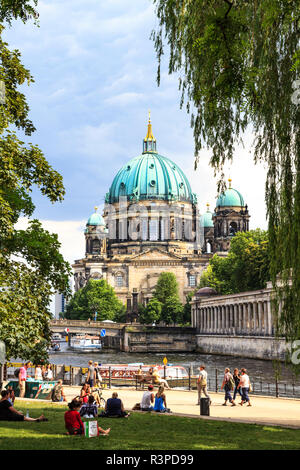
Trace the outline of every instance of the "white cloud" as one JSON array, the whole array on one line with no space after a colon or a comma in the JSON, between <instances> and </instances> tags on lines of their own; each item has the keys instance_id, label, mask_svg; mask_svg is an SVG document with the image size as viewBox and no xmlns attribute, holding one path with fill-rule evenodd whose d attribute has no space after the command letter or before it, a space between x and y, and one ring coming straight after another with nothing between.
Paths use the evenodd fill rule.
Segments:
<instances>
[{"instance_id":1,"label":"white cloud","mask_svg":"<svg viewBox=\"0 0 300 470\"><path fill-rule=\"evenodd\" d=\"M43 228L51 233L55 233L58 235L58 239L61 244L60 252L63 256L65 260L72 264L77 259L79 259L85 256L85 246L84 231L86 220L67 220L63 221L51 220L40 220ZM22 217L19 220L15 227L19 230L27 229L28 223L28 218Z\"/></svg>"}]
</instances>

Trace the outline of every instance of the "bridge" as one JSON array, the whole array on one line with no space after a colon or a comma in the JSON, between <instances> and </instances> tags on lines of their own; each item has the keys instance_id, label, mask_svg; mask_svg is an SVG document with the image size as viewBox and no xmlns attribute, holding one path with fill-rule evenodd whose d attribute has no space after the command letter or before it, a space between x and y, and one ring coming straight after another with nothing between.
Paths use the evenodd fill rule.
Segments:
<instances>
[{"instance_id":1,"label":"bridge","mask_svg":"<svg viewBox=\"0 0 300 470\"><path fill-rule=\"evenodd\" d=\"M69 336L77 335L81 334L82 335L88 334L86 335L100 336L101 330L105 328L106 334L103 340L103 346L107 348L118 349L122 349L122 339L123 335L122 332L125 327L131 325L124 323L111 323L95 321L81 320L58 320L52 319L50 326L52 333L64 333L66 328L69 330Z\"/></svg>"},{"instance_id":2,"label":"bridge","mask_svg":"<svg viewBox=\"0 0 300 470\"><path fill-rule=\"evenodd\" d=\"M51 329L52 333L63 333L67 327L69 331L69 336L80 334L86 334L99 336L102 329L106 329L106 334L103 340L103 347L107 349L113 349L126 352L130 352L143 353L150 352L154 353L159 352L167 353L168 352L191 352L195 350L196 344L196 329L188 327L161 326L141 325L137 323L109 323L97 321L71 320L51 320Z\"/></svg>"}]
</instances>

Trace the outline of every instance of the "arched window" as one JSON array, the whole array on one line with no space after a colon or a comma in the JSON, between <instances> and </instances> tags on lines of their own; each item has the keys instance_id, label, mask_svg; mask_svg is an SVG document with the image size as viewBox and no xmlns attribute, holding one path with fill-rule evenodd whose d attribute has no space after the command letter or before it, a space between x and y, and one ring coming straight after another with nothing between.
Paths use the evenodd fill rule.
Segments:
<instances>
[{"instance_id":1,"label":"arched window","mask_svg":"<svg viewBox=\"0 0 300 470\"><path fill-rule=\"evenodd\" d=\"M189 283L189 287L196 287L196 276L194 274L190 274L188 278Z\"/></svg>"},{"instance_id":2,"label":"arched window","mask_svg":"<svg viewBox=\"0 0 300 470\"><path fill-rule=\"evenodd\" d=\"M100 253L100 241L97 239L96 239L92 241L92 253L95 254Z\"/></svg>"},{"instance_id":3,"label":"arched window","mask_svg":"<svg viewBox=\"0 0 300 470\"><path fill-rule=\"evenodd\" d=\"M115 276L115 286L118 287L123 287L124 283L124 279L122 273L121 275L120 273Z\"/></svg>"},{"instance_id":4,"label":"arched window","mask_svg":"<svg viewBox=\"0 0 300 470\"><path fill-rule=\"evenodd\" d=\"M229 228L229 235L234 236L238 230L237 225L237 223L235 222L231 222Z\"/></svg>"}]
</instances>

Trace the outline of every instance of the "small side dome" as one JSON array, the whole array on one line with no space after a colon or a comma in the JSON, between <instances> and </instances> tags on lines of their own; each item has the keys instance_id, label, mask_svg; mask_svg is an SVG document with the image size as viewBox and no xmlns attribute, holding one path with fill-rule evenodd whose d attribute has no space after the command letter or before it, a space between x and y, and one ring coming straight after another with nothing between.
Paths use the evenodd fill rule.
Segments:
<instances>
[{"instance_id":1,"label":"small side dome","mask_svg":"<svg viewBox=\"0 0 300 470\"><path fill-rule=\"evenodd\" d=\"M240 192L235 189L231 187L231 179L229 179L229 188L224 191L226 192L221 193L217 200L216 205L216 207L244 207L245 205L243 197L240 193Z\"/></svg>"},{"instance_id":2,"label":"small side dome","mask_svg":"<svg viewBox=\"0 0 300 470\"><path fill-rule=\"evenodd\" d=\"M207 212L202 215L200 219L201 226L205 228L213 228L214 226L212 216L213 218L213 213L209 211L209 204L207 204Z\"/></svg>"},{"instance_id":3,"label":"small side dome","mask_svg":"<svg viewBox=\"0 0 300 470\"><path fill-rule=\"evenodd\" d=\"M97 214L97 207L95 207L95 211L89 218L87 222L87 225L94 226L105 226L105 223L102 217L98 212Z\"/></svg>"},{"instance_id":4,"label":"small side dome","mask_svg":"<svg viewBox=\"0 0 300 470\"><path fill-rule=\"evenodd\" d=\"M218 295L217 291L215 289L208 287L203 287L196 292L196 296L198 297L202 297L213 296Z\"/></svg>"}]
</instances>

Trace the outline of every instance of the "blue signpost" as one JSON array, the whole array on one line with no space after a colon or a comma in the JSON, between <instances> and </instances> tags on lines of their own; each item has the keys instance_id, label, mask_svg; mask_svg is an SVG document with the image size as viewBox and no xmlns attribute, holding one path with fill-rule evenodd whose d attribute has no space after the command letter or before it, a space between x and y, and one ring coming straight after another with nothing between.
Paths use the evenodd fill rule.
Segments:
<instances>
[{"instance_id":1,"label":"blue signpost","mask_svg":"<svg viewBox=\"0 0 300 470\"><path fill-rule=\"evenodd\" d=\"M104 329L103 328L100 332L100 336L103 337L105 337L106 333L106 330Z\"/></svg>"}]
</instances>

